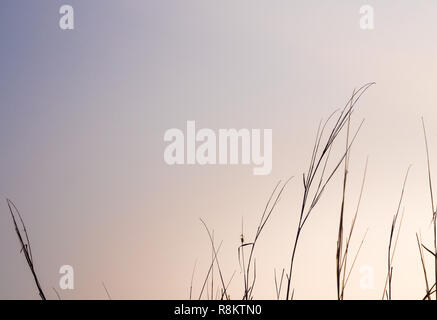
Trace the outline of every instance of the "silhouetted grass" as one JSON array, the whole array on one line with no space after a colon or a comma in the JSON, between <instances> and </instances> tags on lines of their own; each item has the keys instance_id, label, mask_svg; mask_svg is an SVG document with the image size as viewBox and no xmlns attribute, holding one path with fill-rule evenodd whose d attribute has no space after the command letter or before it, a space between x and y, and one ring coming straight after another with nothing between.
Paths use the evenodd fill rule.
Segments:
<instances>
[{"instance_id":1,"label":"silhouetted grass","mask_svg":"<svg viewBox=\"0 0 437 320\"><path fill-rule=\"evenodd\" d=\"M23 252L33 277L38 290L38 292L42 300L46 300L45 294L42 289L38 278L35 271L34 262L32 254L31 246L26 227L21 216L19 211L15 205L11 200L7 199L7 204L12 218L16 233L20 243L21 248L19 252ZM20 230L16 217L18 217L22 230Z\"/></svg>"},{"instance_id":2,"label":"silhouetted grass","mask_svg":"<svg viewBox=\"0 0 437 320\"><path fill-rule=\"evenodd\" d=\"M327 187L343 163L344 166L341 195L341 200L335 257L336 265L336 292L338 300L344 300L347 284L366 236L366 230L352 260L350 244L353 237L364 189L367 174L368 160L366 160L360 191L354 213L348 231L345 223L347 214L346 201L349 196L348 188L351 153L352 147L364 121L364 119L351 135L351 117L360 98L375 83L368 83L353 92L351 97L343 108L331 114L325 122L321 121L318 127L307 171L302 175L303 193L295 236L292 247L288 268L282 268L280 276L274 271L275 298L289 300L294 298L293 271L299 241L310 217ZM238 247L238 258L243 278L243 294L238 297L244 300L254 300L254 289L258 275L256 268L255 250L266 225L271 219L284 191L292 178L283 182L279 181L269 196L252 239L247 242L242 223L240 243ZM425 143L429 192L431 202L434 245L433 251L423 243L420 234L415 234L425 281L425 299L431 300L433 294L437 300L437 239L436 204L434 198L428 142L424 119L422 123ZM230 299L229 286L234 278L235 272L229 277L225 277L219 262L219 254L223 241L216 246L213 231L211 232L204 220L200 219L207 233L211 248L211 260L197 299ZM409 166L404 178L399 201L391 224L387 252L387 271L383 290L382 299L392 300L394 260L404 214L403 203L410 168ZM20 251L24 254L41 299L46 299L35 269L29 237L19 210L11 200L7 199L7 204L20 245ZM331 163L331 152L340 135L344 130L346 138L345 146L338 159ZM425 259L425 252L432 255L434 260L434 282L431 287ZM193 283L196 272L197 259L192 272L188 298L193 299ZM109 299L113 299L105 285L102 281L103 287ZM219 285L215 285L215 277L219 277ZM57 298L61 299L59 293L53 288ZM283 295L284 282L286 289Z\"/></svg>"}]
</instances>

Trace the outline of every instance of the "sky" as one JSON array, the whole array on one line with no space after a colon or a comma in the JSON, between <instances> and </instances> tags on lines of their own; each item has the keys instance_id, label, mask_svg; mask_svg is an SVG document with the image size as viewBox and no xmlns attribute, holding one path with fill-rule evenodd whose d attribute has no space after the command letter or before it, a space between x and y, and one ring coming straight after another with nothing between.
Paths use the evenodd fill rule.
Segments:
<instances>
[{"instance_id":1,"label":"sky","mask_svg":"<svg viewBox=\"0 0 437 320\"><path fill-rule=\"evenodd\" d=\"M240 299L244 289L237 253L243 220L245 239L252 240L267 199L278 181L293 177L256 247L257 279L254 298L275 299L274 271L288 268L303 193L302 174L307 168L318 123L347 102L354 89L368 82L375 82L358 103L350 127L355 128L366 119L351 151L350 180L346 205L346 222L349 226L357 203L365 161L369 159L366 183L352 245L355 251L367 229L367 235L346 290L346 299L381 299L387 269L386 262L391 222L397 208L405 172L412 165L404 196L405 215L395 256L392 293L394 299L416 299L424 296L425 285L415 234L420 232L426 245L432 246L431 209L421 117L426 120L432 168L437 168L436 108L437 94L437 44L433 40L437 32L437 3L430 1L333 1L240 0L236 1L167 0L159 1L43 1L3 0L0 5L0 267L0 299L39 299L14 229L5 199L10 198L19 208L29 233L37 273L48 298L55 298L54 287L64 299L107 299L102 281L115 299L188 299L190 282L195 263L193 291L197 298L212 258L208 236L198 218L202 218L213 232L216 245L223 241L218 257L225 279L234 277L229 288L231 298ZM223 128L273 129L273 165L270 175L254 176L250 165L188 165L170 166L164 162L165 131L172 128L184 129L190 119L199 126L216 130ZM335 254L342 188L341 173L334 178L306 226L299 244L293 274L296 299L336 299ZM74 7L74 30L61 30L59 8L66 3ZM74 290L59 289L59 268L70 264L74 270ZM360 6L371 5L374 9L374 30L360 29ZM360 269L370 267L374 272L374 287L362 289ZM431 260L427 257L428 273L433 274ZM334 159L342 153L334 149Z\"/></svg>"}]
</instances>

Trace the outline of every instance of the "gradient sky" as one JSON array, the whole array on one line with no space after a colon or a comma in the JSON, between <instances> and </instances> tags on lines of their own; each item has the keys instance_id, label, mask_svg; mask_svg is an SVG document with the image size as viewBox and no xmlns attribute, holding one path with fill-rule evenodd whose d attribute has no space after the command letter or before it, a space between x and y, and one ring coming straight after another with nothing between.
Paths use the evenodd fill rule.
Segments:
<instances>
[{"instance_id":1,"label":"gradient sky","mask_svg":"<svg viewBox=\"0 0 437 320\"><path fill-rule=\"evenodd\" d=\"M205 1L201 0L169 1L43 1L3 0L0 5L0 151L0 258L0 298L37 299L38 295L18 243L4 198L10 197L19 208L29 230L37 273L49 298L57 298L50 287L58 287L60 265L72 265L75 272L75 290L59 292L63 298L107 298L100 282L104 281L113 298L188 298L191 273L197 258L194 291L197 296L211 258L209 240L198 218L202 217L214 231L216 242L223 240L219 258L226 280L237 270L230 288L231 297L240 298L244 288L237 258L242 216L247 240L252 238L267 198L277 181L295 175L257 246L257 284L254 292L255 298L275 298L273 270L288 267L302 193L301 174L306 170L318 122L347 101L354 88L375 80L375 84L360 101L352 123L355 128L362 118L367 119L352 151L349 196L346 206L348 224L356 204L365 161L369 155L368 175L353 245L355 249L366 229L370 229L346 292L346 298L380 299L386 274L386 256L391 220L396 209L406 168L413 165L405 196L405 217L394 265L393 298L423 298L424 280L414 233L420 231L425 242L431 246L431 213L427 184L426 161L420 118L426 118L433 168L437 169L437 89L437 4L433 1L317 1L245 0ZM187 120L194 120L202 128L273 128L273 170L269 176L253 176L249 166L167 166L163 159L165 130L172 128L184 129ZM338 218L341 200L341 178L336 177L308 223L298 249L294 274L295 298L335 298L335 255ZM65 32L58 27L60 5L71 4L75 11L75 30ZM359 7L370 3L375 9L375 30L365 32L359 28ZM375 269L375 289L361 290L359 268L368 265Z\"/></svg>"}]
</instances>

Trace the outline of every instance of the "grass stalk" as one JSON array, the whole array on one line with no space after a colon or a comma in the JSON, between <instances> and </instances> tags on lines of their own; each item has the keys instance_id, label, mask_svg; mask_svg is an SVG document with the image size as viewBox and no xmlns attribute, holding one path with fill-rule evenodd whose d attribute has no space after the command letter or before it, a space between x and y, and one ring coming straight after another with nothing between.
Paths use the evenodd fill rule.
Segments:
<instances>
[{"instance_id":1,"label":"grass stalk","mask_svg":"<svg viewBox=\"0 0 437 320\"><path fill-rule=\"evenodd\" d=\"M326 141L322 143L327 125L337 112L334 112L326 121L323 126L320 125L317 131L308 171L303 174L303 186L304 190L295 239L292 245L292 250L287 278L286 300L288 300L292 291L293 268L297 249L301 234L307 221L324 192L326 187L347 155L349 150L354 142L363 122L359 126L346 149L346 151L337 162L334 168L330 172L325 180L325 176L327 165L334 142L342 131L353 111L356 104L362 96L374 83L368 83L353 92L352 96L341 111Z\"/></svg>"},{"instance_id":2,"label":"grass stalk","mask_svg":"<svg viewBox=\"0 0 437 320\"><path fill-rule=\"evenodd\" d=\"M35 270L33 257L32 254L31 245L26 228L26 227L19 211L15 205L10 199L6 199L9 210L12 218L16 233L20 243L21 247L20 252L23 252L33 277L40 297L43 300L47 300L41 286ZM18 217L22 230L20 231L17 221L16 217Z\"/></svg>"}]
</instances>

